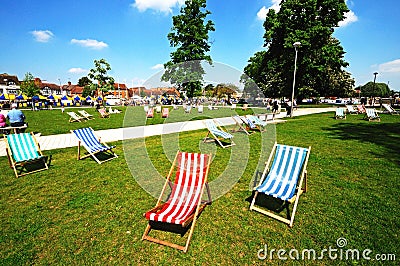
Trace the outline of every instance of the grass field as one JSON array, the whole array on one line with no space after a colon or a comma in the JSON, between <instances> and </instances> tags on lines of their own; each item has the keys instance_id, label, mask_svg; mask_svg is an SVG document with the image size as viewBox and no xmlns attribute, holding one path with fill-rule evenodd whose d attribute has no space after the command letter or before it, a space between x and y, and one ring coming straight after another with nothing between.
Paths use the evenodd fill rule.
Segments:
<instances>
[{"instance_id":1,"label":"grass field","mask_svg":"<svg viewBox=\"0 0 400 266\"><path fill-rule=\"evenodd\" d=\"M212 151L215 156L210 169L210 180L215 180L223 173L230 158L240 156L242 141L249 144L248 148L242 147L249 157L240 178L230 191L213 202L199 217L189 249L186 254L170 248L140 240L147 223L142 214L155 205L156 199L148 194L137 182L137 177L131 173L147 176L145 170L135 171L135 165L141 165L144 150L158 173L165 176L170 168L169 150L162 147L170 143L169 136L160 136L115 143L118 158L99 166L91 157L81 161L76 161L76 147L43 152L51 157L51 166L49 170L16 179L5 157L0 157L0 165L4 166L0 174L1 205L0 265L86 265L131 264L210 265L296 264L319 265L378 264L378 261L329 259L327 252L323 259L292 261L288 255L290 249L301 251L305 249L314 249L319 257L322 249L337 248L336 241L340 238L345 238L348 244L340 250L355 249L373 251L368 255L374 259L376 254L395 254L397 261L385 262L397 266L400 254L399 223L400 116L381 115L381 123L364 121L361 115L348 115L346 120L334 120L332 112L293 118L283 124L269 127L263 136L269 141L274 138L280 143L312 148L308 168L308 192L301 196L293 228L248 209L252 193L249 188L256 170L261 170L258 159L262 150L260 133L253 134L246 140L241 133L234 133L238 143L234 148L224 149L200 142L207 130L180 133L170 139L178 139L178 147L182 150L194 152ZM57 110L36 112L28 115L30 129L48 134L66 133L79 123L67 124L68 119ZM124 118L121 114L120 122L98 118L84 123L96 129L118 127ZM269 250L265 260L258 259L257 253L266 246ZM287 261L280 261L276 252L280 249L286 250ZM54 124L48 112L55 112ZM181 241L181 236L171 236L174 240ZM170 238L168 234L158 233L162 237ZM36 115L40 116L40 122L36 121ZM269 252L274 249L271 260Z\"/></svg>"}]
</instances>

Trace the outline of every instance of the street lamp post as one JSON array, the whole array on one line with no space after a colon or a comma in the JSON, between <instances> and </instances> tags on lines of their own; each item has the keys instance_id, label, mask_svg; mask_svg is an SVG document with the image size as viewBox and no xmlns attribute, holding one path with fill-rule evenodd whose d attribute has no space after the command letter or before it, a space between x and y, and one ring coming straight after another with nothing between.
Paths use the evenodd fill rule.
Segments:
<instances>
[{"instance_id":1,"label":"street lamp post","mask_svg":"<svg viewBox=\"0 0 400 266\"><path fill-rule=\"evenodd\" d=\"M375 96L376 86L376 77L378 73L379 72L375 72L372 74L374 74L373 89L372 93L373 95L372 94L373 100L372 98L372 103L374 103Z\"/></svg>"},{"instance_id":2,"label":"street lamp post","mask_svg":"<svg viewBox=\"0 0 400 266\"><path fill-rule=\"evenodd\" d=\"M295 82L297 67L297 56L298 50L297 48L302 44L299 42L294 42L293 45L295 49L295 58L294 65L293 82L292 92L291 101L291 108L290 117L294 116L293 115L294 96L295 86Z\"/></svg>"}]
</instances>

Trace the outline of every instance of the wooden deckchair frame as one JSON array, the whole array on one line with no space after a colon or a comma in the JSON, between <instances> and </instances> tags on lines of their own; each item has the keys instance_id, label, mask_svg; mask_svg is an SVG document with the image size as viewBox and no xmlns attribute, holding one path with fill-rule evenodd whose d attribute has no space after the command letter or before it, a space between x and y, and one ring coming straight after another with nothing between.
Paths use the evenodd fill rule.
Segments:
<instances>
[{"instance_id":1,"label":"wooden deckchair frame","mask_svg":"<svg viewBox=\"0 0 400 266\"><path fill-rule=\"evenodd\" d=\"M195 224L198 217L207 205L211 204L211 196L207 181L210 164L211 164L212 154L208 154L208 158L204 180L201 190L200 195L195 212L188 216L182 224L181 223L182 228L187 228L190 224L189 234L186 241L185 246L183 246L164 240L158 239L154 237L149 236L151 230L153 229L151 225L151 220L146 227L143 235L141 240L147 240L156 243L174 248L182 251L186 253L188 249L194 230ZM170 170L167 177L157 202L155 207L147 212L155 212L163 208L165 203L162 203L162 199L167 187L171 182L171 177L173 173L176 166L176 161L180 152L179 149L176 154ZM207 190L208 201L202 201L202 197L204 193L204 189L208 189Z\"/></svg>"},{"instance_id":2,"label":"wooden deckchair frame","mask_svg":"<svg viewBox=\"0 0 400 266\"><path fill-rule=\"evenodd\" d=\"M6 150L9 163L11 168L13 168L15 174L17 178L25 175L41 171L46 170L48 169L48 165L44 156L40 148L40 146L35 137L32 131L31 133L28 133L32 136L35 146L36 150L40 156L36 159L33 160L16 162L13 157L12 150L8 142L7 137L8 136L4 135L4 140L6 144ZM29 164L33 164L39 161L43 161L44 165L44 167L42 168L27 172L23 173L21 172L25 169L24 166ZM18 172L17 167L22 167L20 168L20 172L18 175ZM23 134L25 133L20 133Z\"/></svg>"},{"instance_id":3,"label":"wooden deckchair frame","mask_svg":"<svg viewBox=\"0 0 400 266\"><path fill-rule=\"evenodd\" d=\"M79 110L78 112L85 118L88 120L95 119L93 115L89 114L86 110Z\"/></svg>"},{"instance_id":4,"label":"wooden deckchair frame","mask_svg":"<svg viewBox=\"0 0 400 266\"><path fill-rule=\"evenodd\" d=\"M255 202L258 195L259 191L255 190L254 196L250 206L250 210L258 211L259 212L270 217L285 223L289 225L289 227L293 227L293 224L298 203L299 199L303 192L307 192L307 172L306 168L308 163L309 156L311 149L311 145L308 148L307 154L302 167L302 170L297 183L296 192L291 199L290 197L286 202L294 205L293 206L289 219L278 215L268 210L263 209L259 207L255 206ZM276 141L267 162L258 186L261 186L264 180L269 173L272 162L272 158L274 157L277 145Z\"/></svg>"},{"instance_id":5,"label":"wooden deckchair frame","mask_svg":"<svg viewBox=\"0 0 400 266\"><path fill-rule=\"evenodd\" d=\"M67 112L68 115L70 116L69 121L70 123L75 122L80 122L85 121L85 117L83 117L72 111L71 112Z\"/></svg>"},{"instance_id":6,"label":"wooden deckchair frame","mask_svg":"<svg viewBox=\"0 0 400 266\"><path fill-rule=\"evenodd\" d=\"M94 131L90 126L89 128L93 133L94 135L101 144L108 148L108 149L103 151L93 152L90 151L84 146L88 154L81 156L81 144L82 142L75 134L72 129L71 132L78 140L78 149L77 160L85 159L86 158L90 156L92 156L97 163L100 164L111 160L115 158L118 158L118 155L114 152L111 150L116 147L114 146L109 146L108 144L101 140L101 137L97 136ZM112 157L109 158L101 161L96 157L96 154L101 153L107 153L107 152L111 153Z\"/></svg>"},{"instance_id":7,"label":"wooden deckchair frame","mask_svg":"<svg viewBox=\"0 0 400 266\"><path fill-rule=\"evenodd\" d=\"M244 122L240 116L236 115L234 116L232 116L232 118L235 122L235 126L232 130L232 132L244 132L245 134L250 135L255 131L252 129L245 123Z\"/></svg>"},{"instance_id":8,"label":"wooden deckchair frame","mask_svg":"<svg viewBox=\"0 0 400 266\"><path fill-rule=\"evenodd\" d=\"M223 148L231 147L232 146L236 145L233 140L233 138L230 138L230 143L225 145L221 141L226 139L222 137L219 137L213 134L207 127L208 132L206 136L203 141L203 142L207 142L210 141L208 137L211 134L213 136L212 141L217 141L218 144ZM212 120L214 124L215 124L217 129L224 132L228 132L222 128L215 120Z\"/></svg>"}]
</instances>

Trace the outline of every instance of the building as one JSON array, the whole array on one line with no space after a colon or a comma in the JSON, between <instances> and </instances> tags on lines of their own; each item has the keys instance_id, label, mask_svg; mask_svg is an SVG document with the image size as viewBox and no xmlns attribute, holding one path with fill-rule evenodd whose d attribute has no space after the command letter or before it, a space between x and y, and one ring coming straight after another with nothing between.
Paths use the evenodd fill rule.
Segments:
<instances>
[{"instance_id":1,"label":"building","mask_svg":"<svg viewBox=\"0 0 400 266\"><path fill-rule=\"evenodd\" d=\"M0 74L0 94L11 94L18 95L20 92L20 81L19 81L17 76L15 75L10 75L6 73L2 73L4 74Z\"/></svg>"}]
</instances>

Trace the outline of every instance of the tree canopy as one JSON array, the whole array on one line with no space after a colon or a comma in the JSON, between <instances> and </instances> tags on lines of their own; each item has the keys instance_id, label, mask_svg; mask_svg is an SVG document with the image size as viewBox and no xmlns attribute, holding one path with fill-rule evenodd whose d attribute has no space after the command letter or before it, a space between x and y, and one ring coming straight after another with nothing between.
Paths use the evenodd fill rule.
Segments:
<instances>
[{"instance_id":1,"label":"tree canopy","mask_svg":"<svg viewBox=\"0 0 400 266\"><path fill-rule=\"evenodd\" d=\"M386 83L377 83L373 84L375 83L371 81L361 86L359 86L355 89L361 91L361 96L364 97L372 97L370 96L377 97L387 97L391 96L392 93L389 87Z\"/></svg>"},{"instance_id":2,"label":"tree canopy","mask_svg":"<svg viewBox=\"0 0 400 266\"><path fill-rule=\"evenodd\" d=\"M264 46L266 50L255 53L249 60L249 64L245 67L244 72L253 80L266 96L273 97L290 97L292 89L295 52L293 45L296 42L300 42L302 46L298 48L296 83L296 94L298 98L313 96L327 96L331 95L344 96L352 92L354 81L349 73L343 69L349 65L343 58L345 53L339 41L332 35L339 22L343 20L348 9L344 0L282 0L278 12L272 9L269 10L264 23L265 32L264 36Z\"/></svg>"},{"instance_id":3,"label":"tree canopy","mask_svg":"<svg viewBox=\"0 0 400 266\"><path fill-rule=\"evenodd\" d=\"M29 72L28 71L25 75L20 87L21 92L29 97L33 97L35 95L39 94L40 90L39 86L35 84L34 78L32 74Z\"/></svg>"},{"instance_id":4,"label":"tree canopy","mask_svg":"<svg viewBox=\"0 0 400 266\"><path fill-rule=\"evenodd\" d=\"M97 85L96 86L92 86L92 88L98 89L102 92L111 90L113 87L114 82L114 78L110 76L109 76L107 72L111 70L111 67L109 63L104 59L99 59L101 60L94 60L94 63L95 67L89 71L88 76L91 80L97 81Z\"/></svg>"},{"instance_id":5,"label":"tree canopy","mask_svg":"<svg viewBox=\"0 0 400 266\"><path fill-rule=\"evenodd\" d=\"M202 60L212 64L211 56L205 54L210 51L209 32L214 30L214 23L210 20L206 21L206 16L212 13L206 9L206 0L186 0L184 5L181 9L179 15L173 16L173 26L170 33L167 36L171 46L177 49L170 54L171 60L164 64L165 72L161 79L164 81L168 81L175 85L181 90L187 91L187 97L193 97L197 91L201 91L203 79L204 70L201 64Z\"/></svg>"}]
</instances>

